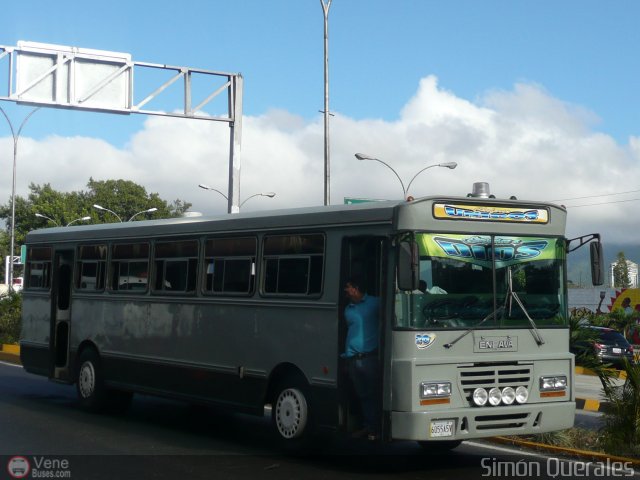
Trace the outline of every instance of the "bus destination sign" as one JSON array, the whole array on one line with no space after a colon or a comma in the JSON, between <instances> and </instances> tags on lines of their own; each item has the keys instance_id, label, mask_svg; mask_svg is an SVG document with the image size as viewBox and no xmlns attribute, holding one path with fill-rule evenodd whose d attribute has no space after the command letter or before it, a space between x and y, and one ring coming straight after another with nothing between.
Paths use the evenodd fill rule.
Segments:
<instances>
[{"instance_id":1,"label":"bus destination sign","mask_svg":"<svg viewBox=\"0 0 640 480\"><path fill-rule=\"evenodd\" d=\"M435 219L464 220L472 220L502 222L529 223L545 224L549 222L549 211L545 208L529 208L509 207L490 205L471 205L447 203L434 203L433 210L433 214Z\"/></svg>"}]
</instances>

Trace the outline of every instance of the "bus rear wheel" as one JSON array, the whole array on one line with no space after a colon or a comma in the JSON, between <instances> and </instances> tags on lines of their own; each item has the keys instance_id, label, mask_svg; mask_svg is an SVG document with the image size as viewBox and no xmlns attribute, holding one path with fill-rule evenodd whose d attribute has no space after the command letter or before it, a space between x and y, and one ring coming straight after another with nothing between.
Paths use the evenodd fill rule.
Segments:
<instances>
[{"instance_id":1,"label":"bus rear wheel","mask_svg":"<svg viewBox=\"0 0 640 480\"><path fill-rule=\"evenodd\" d=\"M305 435L309 428L309 405L303 389L298 387L285 387L279 389L273 408L272 418L278 433L285 440L295 440L300 439Z\"/></svg>"},{"instance_id":2,"label":"bus rear wheel","mask_svg":"<svg viewBox=\"0 0 640 480\"><path fill-rule=\"evenodd\" d=\"M96 412L103 410L106 404L106 391L102 374L99 355L92 349L87 349L82 352L78 360L77 379L77 390L80 406L87 411Z\"/></svg>"}]
</instances>

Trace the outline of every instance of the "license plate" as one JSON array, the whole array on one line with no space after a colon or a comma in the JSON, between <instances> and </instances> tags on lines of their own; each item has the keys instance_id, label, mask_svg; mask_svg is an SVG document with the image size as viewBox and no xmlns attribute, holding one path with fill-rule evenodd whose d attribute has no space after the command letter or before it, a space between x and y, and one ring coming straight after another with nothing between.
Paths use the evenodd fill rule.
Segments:
<instances>
[{"instance_id":1,"label":"license plate","mask_svg":"<svg viewBox=\"0 0 640 480\"><path fill-rule=\"evenodd\" d=\"M613 349L613 353L617 354L621 354L623 349L614 347Z\"/></svg>"},{"instance_id":2,"label":"license plate","mask_svg":"<svg viewBox=\"0 0 640 480\"><path fill-rule=\"evenodd\" d=\"M454 420L444 420L440 421L432 421L430 424L430 437L446 437L453 436L454 430Z\"/></svg>"}]
</instances>

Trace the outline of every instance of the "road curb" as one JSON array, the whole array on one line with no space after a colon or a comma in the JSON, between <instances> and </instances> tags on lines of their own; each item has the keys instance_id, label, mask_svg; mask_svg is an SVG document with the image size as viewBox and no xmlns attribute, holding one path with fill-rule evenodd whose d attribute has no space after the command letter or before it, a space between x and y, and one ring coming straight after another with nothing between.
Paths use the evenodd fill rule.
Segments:
<instances>
[{"instance_id":1,"label":"road curb","mask_svg":"<svg viewBox=\"0 0 640 480\"><path fill-rule=\"evenodd\" d=\"M582 458L586 458L602 460L608 460L612 462L616 462L629 463L635 466L640 466L640 459L636 458L630 458L595 452L556 446L529 441L516 439L507 437L493 437L488 440L503 444L514 445L560 454L568 455Z\"/></svg>"},{"instance_id":2,"label":"road curb","mask_svg":"<svg viewBox=\"0 0 640 480\"><path fill-rule=\"evenodd\" d=\"M19 345L11 344L0 344L0 360L3 361L16 364L21 364L20 359L20 349Z\"/></svg>"}]
</instances>

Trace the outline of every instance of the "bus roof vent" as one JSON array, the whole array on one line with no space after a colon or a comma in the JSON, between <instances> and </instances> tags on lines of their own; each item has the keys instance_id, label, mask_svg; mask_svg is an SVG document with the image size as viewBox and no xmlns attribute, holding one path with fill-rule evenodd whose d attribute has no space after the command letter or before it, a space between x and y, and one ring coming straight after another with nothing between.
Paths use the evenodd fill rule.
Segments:
<instances>
[{"instance_id":1,"label":"bus roof vent","mask_svg":"<svg viewBox=\"0 0 640 480\"><path fill-rule=\"evenodd\" d=\"M467 194L467 197L484 198L495 198L495 196L490 194L490 190L489 183L485 182L477 182L473 184L472 193Z\"/></svg>"}]
</instances>

